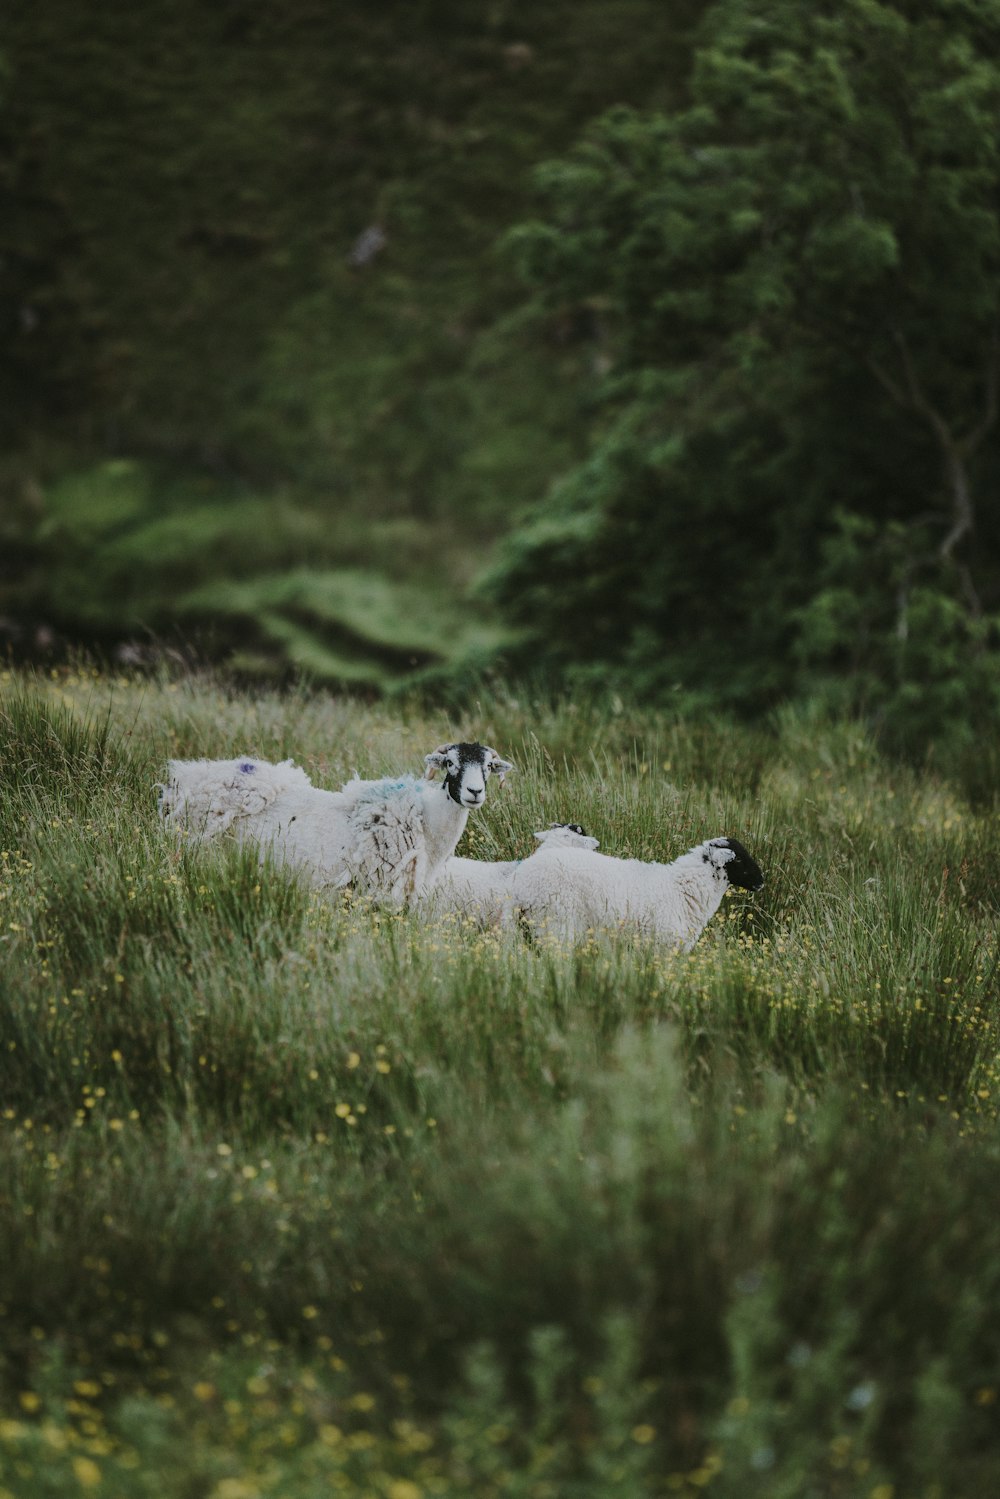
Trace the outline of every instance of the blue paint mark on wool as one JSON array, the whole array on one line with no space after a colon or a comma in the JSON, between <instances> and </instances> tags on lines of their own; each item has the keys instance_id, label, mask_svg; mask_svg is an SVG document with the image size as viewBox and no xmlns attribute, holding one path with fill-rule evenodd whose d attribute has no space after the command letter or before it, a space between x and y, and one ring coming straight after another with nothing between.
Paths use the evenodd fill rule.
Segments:
<instances>
[{"instance_id":1,"label":"blue paint mark on wool","mask_svg":"<svg viewBox=\"0 0 1000 1499\"><path fill-rule=\"evenodd\" d=\"M238 769L241 773L248 774L254 773L256 768L254 763L249 761L245 761L238 764Z\"/></svg>"},{"instance_id":2,"label":"blue paint mark on wool","mask_svg":"<svg viewBox=\"0 0 1000 1499\"><path fill-rule=\"evenodd\" d=\"M401 778L389 778L372 782L359 798L361 802L380 800L406 792L420 789L422 784L420 780L412 775Z\"/></svg>"}]
</instances>

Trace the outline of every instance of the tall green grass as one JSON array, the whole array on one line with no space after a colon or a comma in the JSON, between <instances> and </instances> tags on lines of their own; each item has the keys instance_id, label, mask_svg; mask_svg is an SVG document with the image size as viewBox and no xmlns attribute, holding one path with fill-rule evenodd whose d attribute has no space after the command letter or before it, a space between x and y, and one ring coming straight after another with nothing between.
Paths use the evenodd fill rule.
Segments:
<instances>
[{"instance_id":1,"label":"tall green grass","mask_svg":"<svg viewBox=\"0 0 1000 1499\"><path fill-rule=\"evenodd\" d=\"M374 707L318 695L244 697L210 681L112 681L80 669L46 679L7 676L0 685L0 1391L0 1495L186 1495L565 1496L978 1496L998 1486L1000 1219L995 1212L1000 1074L995 798L889 762L851 725L787 713L768 732L667 721L628 707L492 698L455 720L414 703ZM765 869L763 892L730 896L690 956L604 937L569 950L319 895L246 851L178 846L156 820L154 790L168 755L294 754L319 784L420 765L423 753L451 735L488 739L519 769L471 822L462 849L478 857L524 857L547 820L581 820L609 852L666 860L709 834L740 836Z\"/></svg>"}]
</instances>

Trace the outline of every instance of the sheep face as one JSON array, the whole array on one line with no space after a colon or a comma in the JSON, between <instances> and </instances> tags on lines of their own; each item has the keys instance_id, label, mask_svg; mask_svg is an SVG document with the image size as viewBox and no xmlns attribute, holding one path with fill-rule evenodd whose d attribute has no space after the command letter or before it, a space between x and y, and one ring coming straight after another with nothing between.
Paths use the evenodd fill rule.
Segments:
<instances>
[{"instance_id":1,"label":"sheep face","mask_svg":"<svg viewBox=\"0 0 1000 1499\"><path fill-rule=\"evenodd\" d=\"M430 778L438 768L444 772L444 791L459 806L469 809L481 806L485 800L487 779L496 773L502 786L505 774L514 768L512 764L504 760L491 748L475 742L461 742L444 745L425 757L426 773Z\"/></svg>"},{"instance_id":2,"label":"sheep face","mask_svg":"<svg viewBox=\"0 0 1000 1499\"><path fill-rule=\"evenodd\" d=\"M731 886L758 891L765 883L762 871L744 846L737 839L719 838L706 843L702 858L722 874Z\"/></svg>"}]
</instances>

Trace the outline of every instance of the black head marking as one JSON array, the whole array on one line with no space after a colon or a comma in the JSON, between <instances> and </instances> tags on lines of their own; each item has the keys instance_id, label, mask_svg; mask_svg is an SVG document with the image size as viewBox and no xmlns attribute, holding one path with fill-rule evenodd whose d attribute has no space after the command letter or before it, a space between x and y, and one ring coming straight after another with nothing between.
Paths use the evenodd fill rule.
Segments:
<instances>
[{"instance_id":1,"label":"black head marking","mask_svg":"<svg viewBox=\"0 0 1000 1499\"><path fill-rule=\"evenodd\" d=\"M732 851L733 857L725 862L724 871L730 885L755 891L761 889L764 883L764 879L761 869L745 847L737 840L729 838L712 840L713 846L726 848Z\"/></svg>"},{"instance_id":2,"label":"black head marking","mask_svg":"<svg viewBox=\"0 0 1000 1499\"><path fill-rule=\"evenodd\" d=\"M555 830L563 829L583 837L588 836L582 825L578 824L554 822L550 824L550 829Z\"/></svg>"},{"instance_id":3,"label":"black head marking","mask_svg":"<svg viewBox=\"0 0 1000 1499\"><path fill-rule=\"evenodd\" d=\"M486 781L491 774L497 774L502 786L504 774L514 768L511 764L501 759L495 750L478 742L457 742L444 745L425 758L428 776L436 769L442 769L444 773L443 789L452 800L463 806L479 805L485 799ZM480 771L480 777L473 776L474 783L481 779L481 786L475 786L481 793L478 800L463 800L463 793L466 789L470 770Z\"/></svg>"},{"instance_id":4,"label":"black head marking","mask_svg":"<svg viewBox=\"0 0 1000 1499\"><path fill-rule=\"evenodd\" d=\"M461 788L468 769L474 765L484 766L485 747L477 742L461 742L450 746L449 760L445 770L444 787L451 799L461 804Z\"/></svg>"}]
</instances>

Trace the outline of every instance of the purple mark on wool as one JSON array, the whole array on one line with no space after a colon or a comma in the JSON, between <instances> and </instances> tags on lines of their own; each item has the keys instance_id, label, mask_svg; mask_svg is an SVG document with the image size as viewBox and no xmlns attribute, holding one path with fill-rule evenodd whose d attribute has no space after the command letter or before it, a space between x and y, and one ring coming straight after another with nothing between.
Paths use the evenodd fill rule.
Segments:
<instances>
[{"instance_id":1,"label":"purple mark on wool","mask_svg":"<svg viewBox=\"0 0 1000 1499\"><path fill-rule=\"evenodd\" d=\"M255 769L255 763L248 761L244 761L239 764L238 769L241 773L248 774L254 773Z\"/></svg>"}]
</instances>

